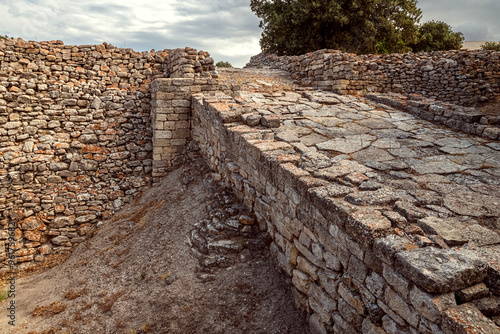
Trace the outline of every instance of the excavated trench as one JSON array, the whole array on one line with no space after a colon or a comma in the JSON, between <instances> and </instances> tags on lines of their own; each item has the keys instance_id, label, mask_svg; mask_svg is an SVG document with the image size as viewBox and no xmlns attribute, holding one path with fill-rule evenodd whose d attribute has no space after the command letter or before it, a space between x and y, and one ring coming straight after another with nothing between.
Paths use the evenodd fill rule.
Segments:
<instances>
[{"instance_id":1,"label":"excavated trench","mask_svg":"<svg viewBox=\"0 0 500 334\"><path fill-rule=\"evenodd\" d=\"M16 327L8 326L4 316L0 324L0 333L248 333L307 333L306 316L296 309L290 291L290 284L269 256L268 241L258 228L254 218L235 196L218 181L218 174L212 174L201 158L194 158L180 168L172 172L159 184L145 191L136 200L103 224L93 238L80 245L64 263L46 271L19 279L16 283ZM6 308L5 300L0 306Z\"/></svg>"}]
</instances>

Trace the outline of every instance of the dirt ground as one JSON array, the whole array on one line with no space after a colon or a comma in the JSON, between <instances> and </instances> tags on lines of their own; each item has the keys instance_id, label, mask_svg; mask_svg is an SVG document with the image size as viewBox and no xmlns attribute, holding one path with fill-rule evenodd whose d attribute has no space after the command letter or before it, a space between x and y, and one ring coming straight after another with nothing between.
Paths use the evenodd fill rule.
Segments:
<instances>
[{"instance_id":1,"label":"dirt ground","mask_svg":"<svg viewBox=\"0 0 500 334\"><path fill-rule=\"evenodd\" d=\"M78 246L66 262L51 269L18 279L16 283L16 328L7 324L6 309L8 300L1 302L0 333L220 333L307 333L306 316L295 308L288 281L269 257L268 241L258 228L252 217L231 193L219 184L201 159L196 158L170 174L161 183L145 191L137 199L100 226L93 238Z\"/></svg>"}]
</instances>

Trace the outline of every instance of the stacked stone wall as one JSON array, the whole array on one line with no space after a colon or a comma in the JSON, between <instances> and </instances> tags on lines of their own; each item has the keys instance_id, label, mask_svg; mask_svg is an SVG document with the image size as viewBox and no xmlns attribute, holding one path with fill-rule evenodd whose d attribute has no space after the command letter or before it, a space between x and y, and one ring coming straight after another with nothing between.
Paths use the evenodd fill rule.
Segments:
<instances>
[{"instance_id":1,"label":"stacked stone wall","mask_svg":"<svg viewBox=\"0 0 500 334\"><path fill-rule=\"evenodd\" d=\"M200 51L187 47L184 49L176 49L169 53L167 57L166 68L169 77L174 78L190 78L199 77L208 78L217 77L216 69L213 58L211 58L209 52Z\"/></svg>"},{"instance_id":2,"label":"stacked stone wall","mask_svg":"<svg viewBox=\"0 0 500 334\"><path fill-rule=\"evenodd\" d=\"M187 145L192 138L191 134L192 122L191 124L192 106L191 99L194 94L201 93L208 94L216 92L223 92L229 95L237 95L240 89L239 85L231 85L219 84L218 80L214 78L209 78L200 77L196 78L176 78L172 79L168 78L155 80L152 85L152 111L151 115L153 134L153 171L152 175L155 181L160 179L167 174L170 170L181 162L187 149Z\"/></svg>"},{"instance_id":3,"label":"stacked stone wall","mask_svg":"<svg viewBox=\"0 0 500 334\"><path fill-rule=\"evenodd\" d=\"M308 313L309 323L313 333L466 333L473 329L478 333L500 333L494 323L479 312L464 295L476 296L489 288L496 292L498 268L494 261L488 266L471 251L428 247L421 248L401 234L391 232L390 224L378 211L371 208L360 209L333 195L337 188L297 167L300 157L289 143L275 140L272 128L280 125L270 119L261 119L260 126L247 126L244 120L254 111L244 101L221 95L209 97L198 95L192 101L192 135L211 167L220 174L227 184L256 215L260 229L267 232L272 240L271 253L280 268L291 278L296 305Z\"/></svg>"},{"instance_id":4,"label":"stacked stone wall","mask_svg":"<svg viewBox=\"0 0 500 334\"><path fill-rule=\"evenodd\" d=\"M303 80L321 88L344 94L385 93L389 92L407 94L419 94L425 97L458 104L468 106L483 102L493 102L500 93L500 52L482 50L395 54L369 55L358 56L334 50L320 50L299 56L287 56L279 57L275 55L260 54L251 58L250 62L246 67L264 67L280 69L291 72L295 78Z\"/></svg>"},{"instance_id":5,"label":"stacked stone wall","mask_svg":"<svg viewBox=\"0 0 500 334\"><path fill-rule=\"evenodd\" d=\"M211 79L213 66L208 53L189 48L173 50L141 52L115 47L109 44L70 46L61 41L39 42L27 42L20 39L0 40L0 268L6 271L14 262L20 270L37 261L42 261L47 254L70 249L85 239L98 223L135 196L141 188L149 184L152 178L153 149L151 119L151 82L155 79L175 75ZM176 131L182 131L180 123L175 123ZM203 61L203 66L197 67L196 61Z\"/></svg>"}]
</instances>

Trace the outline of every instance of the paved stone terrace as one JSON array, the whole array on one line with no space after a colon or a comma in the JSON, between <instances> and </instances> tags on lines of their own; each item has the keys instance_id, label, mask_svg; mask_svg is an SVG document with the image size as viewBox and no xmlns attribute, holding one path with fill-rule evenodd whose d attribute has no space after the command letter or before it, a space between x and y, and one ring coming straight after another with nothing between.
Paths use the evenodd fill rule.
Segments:
<instances>
[{"instance_id":1,"label":"paved stone terrace","mask_svg":"<svg viewBox=\"0 0 500 334\"><path fill-rule=\"evenodd\" d=\"M395 233L411 234L416 242L422 246L430 244L442 245L443 239L436 237L426 237L422 230L428 234L439 235L451 246L471 242L481 246L500 243L500 142L493 141L456 132L415 117L410 114L360 98L312 90L299 92L251 93L243 95L244 103L249 103L255 108L253 113L245 115L247 125L254 125L260 120L273 130L276 139L290 144L295 152L301 154L298 166L315 176L330 182L328 190L330 196L343 198L349 203L356 206L372 206L384 216L382 225L389 229L396 227Z\"/></svg>"},{"instance_id":2,"label":"paved stone terrace","mask_svg":"<svg viewBox=\"0 0 500 334\"><path fill-rule=\"evenodd\" d=\"M266 83L248 80L256 91L261 84L262 91L242 93L237 97L200 95L193 98L193 139L197 141L205 157L256 214L261 229L266 229L272 238L271 253L282 270L291 276L298 305L311 314L309 321L314 333L338 332L387 333L458 333L468 333L472 326L479 326L478 333L498 333L500 282L500 207L500 146L498 141L462 133L418 118L412 114L366 99L305 88L296 88L292 91L272 91ZM374 286L372 277L383 278ZM332 281L321 280L326 274Z\"/></svg>"},{"instance_id":3,"label":"paved stone terrace","mask_svg":"<svg viewBox=\"0 0 500 334\"><path fill-rule=\"evenodd\" d=\"M220 79L243 90L234 98L215 92L194 94L191 100L192 112L191 120L192 138L211 167L255 214L261 230L266 230L271 240L270 251L278 266L292 278L294 297L298 307L308 312L310 325L314 333L340 332L379 333L467 333L471 325L480 327L480 333L498 333L500 292L499 177L499 138L478 137L428 122L411 113L383 105L381 100L370 101L362 98L294 86L290 79L277 73L273 76L234 70L220 75ZM190 86L187 81L174 84Z\"/></svg>"}]
</instances>

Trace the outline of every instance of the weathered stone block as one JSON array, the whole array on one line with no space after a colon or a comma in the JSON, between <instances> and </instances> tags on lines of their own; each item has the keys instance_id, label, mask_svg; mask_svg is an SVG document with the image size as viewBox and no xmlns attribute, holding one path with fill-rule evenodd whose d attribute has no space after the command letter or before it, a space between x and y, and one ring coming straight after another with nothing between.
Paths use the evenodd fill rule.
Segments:
<instances>
[{"instance_id":1,"label":"weathered stone block","mask_svg":"<svg viewBox=\"0 0 500 334\"><path fill-rule=\"evenodd\" d=\"M307 295L308 294L311 283L311 277L308 275L298 270L293 270L292 282L293 284L298 290Z\"/></svg>"},{"instance_id":2,"label":"weathered stone block","mask_svg":"<svg viewBox=\"0 0 500 334\"><path fill-rule=\"evenodd\" d=\"M464 250L460 251L452 249L437 249L433 247L428 247L403 252L396 254L396 265L398 269L407 279L411 280L417 285L429 292L440 293L450 292L465 288L480 282L486 277L487 271L486 263L479 258L472 252Z\"/></svg>"},{"instance_id":3,"label":"weathered stone block","mask_svg":"<svg viewBox=\"0 0 500 334\"><path fill-rule=\"evenodd\" d=\"M456 305L455 297L453 293L449 293L445 294L437 295L430 294L423 291L417 287L414 287L410 292L410 300L413 307L421 314L428 319L434 322L439 322L441 318L441 313L447 309Z\"/></svg>"},{"instance_id":4,"label":"weathered stone block","mask_svg":"<svg viewBox=\"0 0 500 334\"><path fill-rule=\"evenodd\" d=\"M470 302L470 301L482 298L488 296L490 292L487 286L483 283L478 284L470 287L459 291L456 294L458 300L462 303Z\"/></svg>"},{"instance_id":5,"label":"weathered stone block","mask_svg":"<svg viewBox=\"0 0 500 334\"><path fill-rule=\"evenodd\" d=\"M69 242L69 238L65 236L58 236L52 239L51 240L51 241L54 245L59 246L67 244Z\"/></svg>"},{"instance_id":6,"label":"weathered stone block","mask_svg":"<svg viewBox=\"0 0 500 334\"><path fill-rule=\"evenodd\" d=\"M309 303L312 310L316 312L324 323L329 324L331 323L331 314L336 308L336 303L330 296L325 293L323 289L313 282L310 286L308 294L309 298Z\"/></svg>"},{"instance_id":7,"label":"weathered stone block","mask_svg":"<svg viewBox=\"0 0 500 334\"><path fill-rule=\"evenodd\" d=\"M394 311L409 323L412 327L417 327L419 322L419 318L413 307L410 306L405 299L395 292L395 291L388 287L385 291L385 300L387 305Z\"/></svg>"},{"instance_id":8,"label":"weathered stone block","mask_svg":"<svg viewBox=\"0 0 500 334\"><path fill-rule=\"evenodd\" d=\"M492 334L498 334L500 331L493 321L487 318L474 306L467 303L451 308L445 312L445 316L443 320L443 331L448 334L465 333Z\"/></svg>"},{"instance_id":9,"label":"weathered stone block","mask_svg":"<svg viewBox=\"0 0 500 334\"><path fill-rule=\"evenodd\" d=\"M354 327L359 331L362 327L363 317L357 313L357 311L348 304L344 299L340 298L338 302L338 309L343 318L347 321L347 323Z\"/></svg>"},{"instance_id":10,"label":"weathered stone block","mask_svg":"<svg viewBox=\"0 0 500 334\"><path fill-rule=\"evenodd\" d=\"M392 287L395 290L404 297L406 298L408 296L409 290L409 284L407 280L388 265L384 264L383 267L383 276L384 278Z\"/></svg>"},{"instance_id":11,"label":"weathered stone block","mask_svg":"<svg viewBox=\"0 0 500 334\"><path fill-rule=\"evenodd\" d=\"M340 283L339 285L338 292L341 297L354 309L355 309L357 313L361 315L365 315L365 306L363 301L360 295L356 292L350 290L344 283Z\"/></svg>"}]
</instances>

